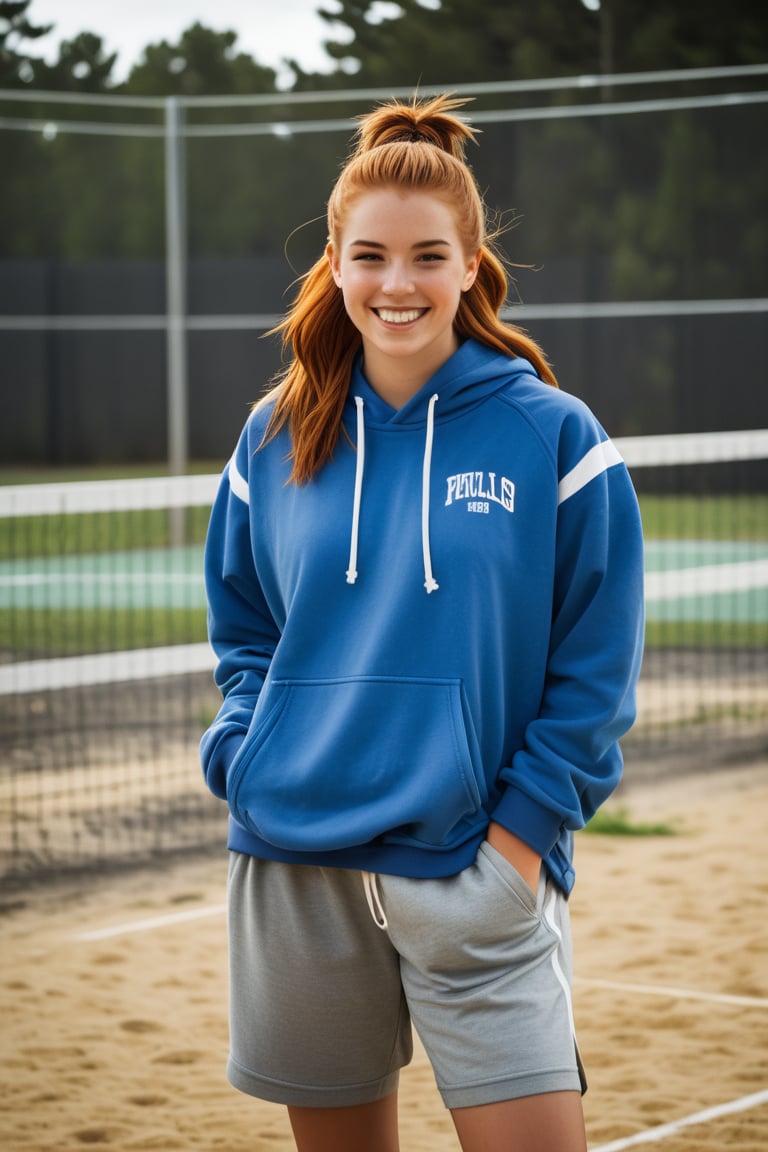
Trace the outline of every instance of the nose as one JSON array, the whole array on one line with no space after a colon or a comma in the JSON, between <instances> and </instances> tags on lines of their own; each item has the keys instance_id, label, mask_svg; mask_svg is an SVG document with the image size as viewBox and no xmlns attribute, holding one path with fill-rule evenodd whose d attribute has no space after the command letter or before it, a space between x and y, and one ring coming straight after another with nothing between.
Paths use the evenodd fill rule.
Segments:
<instances>
[{"instance_id":1,"label":"nose","mask_svg":"<svg viewBox=\"0 0 768 1152\"><path fill-rule=\"evenodd\" d=\"M408 266L403 261L393 260L388 264L382 285L383 293L390 295L401 295L409 293L414 290L413 280Z\"/></svg>"}]
</instances>

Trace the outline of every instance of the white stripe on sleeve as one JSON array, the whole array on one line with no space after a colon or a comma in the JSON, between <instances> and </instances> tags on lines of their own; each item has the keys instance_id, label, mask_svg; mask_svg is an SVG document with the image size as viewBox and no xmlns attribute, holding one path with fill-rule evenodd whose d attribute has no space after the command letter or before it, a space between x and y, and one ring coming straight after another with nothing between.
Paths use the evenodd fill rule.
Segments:
<instances>
[{"instance_id":1,"label":"white stripe on sleeve","mask_svg":"<svg viewBox=\"0 0 768 1152\"><path fill-rule=\"evenodd\" d=\"M232 492L247 505L249 502L249 490L247 480L241 475L237 469L234 456L230 460L228 469L229 483Z\"/></svg>"},{"instance_id":2,"label":"white stripe on sleeve","mask_svg":"<svg viewBox=\"0 0 768 1152\"><path fill-rule=\"evenodd\" d=\"M599 443L587 452L577 465L562 478L558 487L558 504L561 504L582 489L595 478L614 465L622 463L623 458L611 440L606 440Z\"/></svg>"}]
</instances>

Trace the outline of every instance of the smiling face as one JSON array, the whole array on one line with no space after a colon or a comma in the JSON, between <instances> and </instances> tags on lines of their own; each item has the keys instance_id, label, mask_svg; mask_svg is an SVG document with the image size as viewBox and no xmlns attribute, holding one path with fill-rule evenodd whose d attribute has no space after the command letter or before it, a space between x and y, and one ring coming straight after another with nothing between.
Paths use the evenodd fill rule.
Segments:
<instances>
[{"instance_id":1,"label":"smiling face","mask_svg":"<svg viewBox=\"0 0 768 1152\"><path fill-rule=\"evenodd\" d=\"M426 191L404 191L387 187L360 193L348 207L337 243L329 242L327 254L335 282L341 290L348 315L362 337L365 371L369 383L386 400L397 408L415 393L459 347L454 322L461 294L475 282L480 254L464 252L453 211L444 200Z\"/></svg>"}]
</instances>

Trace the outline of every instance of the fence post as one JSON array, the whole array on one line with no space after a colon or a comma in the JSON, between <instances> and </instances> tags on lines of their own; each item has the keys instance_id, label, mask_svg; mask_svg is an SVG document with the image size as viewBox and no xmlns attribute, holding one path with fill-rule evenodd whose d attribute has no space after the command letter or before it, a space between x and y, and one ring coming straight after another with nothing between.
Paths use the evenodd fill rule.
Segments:
<instances>
[{"instance_id":1,"label":"fence post","mask_svg":"<svg viewBox=\"0 0 768 1152\"><path fill-rule=\"evenodd\" d=\"M165 99L165 198L166 220L166 331L167 367L168 468L172 475L185 474L188 462L188 397L186 331L186 220L185 154L183 128L183 109L177 96ZM180 547L184 540L183 509L170 510L170 543Z\"/></svg>"}]
</instances>

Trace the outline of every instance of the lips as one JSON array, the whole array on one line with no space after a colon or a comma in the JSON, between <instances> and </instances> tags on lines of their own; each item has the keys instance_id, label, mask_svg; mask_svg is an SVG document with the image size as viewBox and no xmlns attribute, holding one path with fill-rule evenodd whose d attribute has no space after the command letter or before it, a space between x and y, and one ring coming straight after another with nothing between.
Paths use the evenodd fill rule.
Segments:
<instances>
[{"instance_id":1,"label":"lips","mask_svg":"<svg viewBox=\"0 0 768 1152\"><path fill-rule=\"evenodd\" d=\"M375 310L378 317L386 323L393 324L407 324L413 322L422 316L427 309L404 309L398 310L392 309L380 308Z\"/></svg>"}]
</instances>

